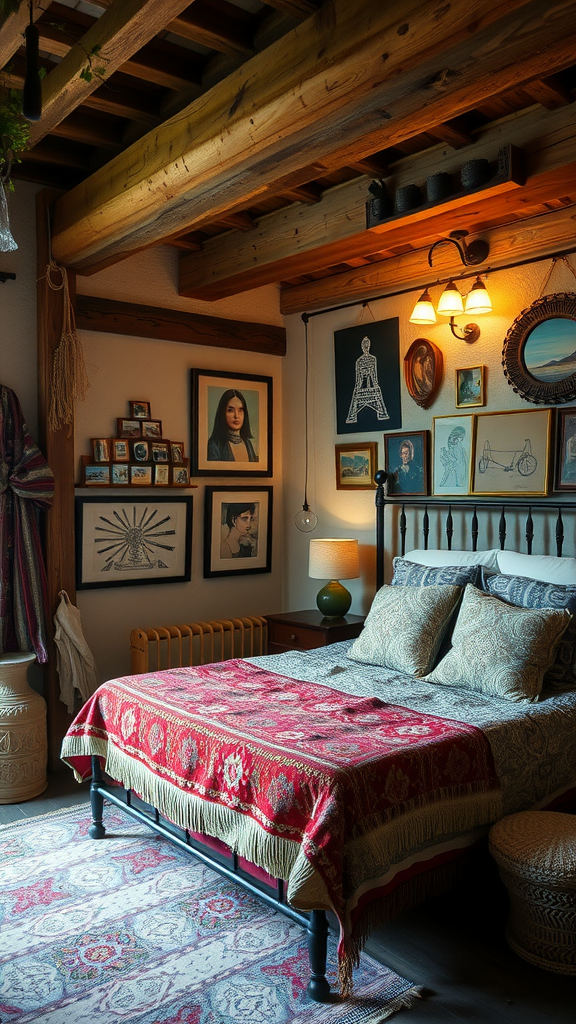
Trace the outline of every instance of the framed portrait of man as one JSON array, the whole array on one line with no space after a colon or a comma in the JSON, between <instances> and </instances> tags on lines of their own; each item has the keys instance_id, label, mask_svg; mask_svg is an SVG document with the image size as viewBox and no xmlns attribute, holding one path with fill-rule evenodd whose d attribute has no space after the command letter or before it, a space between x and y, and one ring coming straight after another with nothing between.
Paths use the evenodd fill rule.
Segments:
<instances>
[{"instance_id":1,"label":"framed portrait of man","mask_svg":"<svg viewBox=\"0 0 576 1024\"><path fill-rule=\"evenodd\" d=\"M227 375L220 371L191 369L191 474L206 476L231 476L235 475L272 476L272 378L258 375L239 374Z\"/></svg>"},{"instance_id":2,"label":"framed portrait of man","mask_svg":"<svg viewBox=\"0 0 576 1024\"><path fill-rule=\"evenodd\" d=\"M428 483L428 445L429 431L424 431L384 434L385 460L385 469L388 474L387 482L388 492L392 495L408 494L413 495L425 495L429 494Z\"/></svg>"}]
</instances>

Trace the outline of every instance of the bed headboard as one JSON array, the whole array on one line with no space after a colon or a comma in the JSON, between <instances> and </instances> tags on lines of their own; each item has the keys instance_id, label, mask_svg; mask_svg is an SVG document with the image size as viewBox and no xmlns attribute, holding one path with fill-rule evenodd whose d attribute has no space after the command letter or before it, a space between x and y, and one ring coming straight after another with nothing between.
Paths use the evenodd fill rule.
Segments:
<instances>
[{"instance_id":1,"label":"bed headboard","mask_svg":"<svg viewBox=\"0 0 576 1024\"><path fill-rule=\"evenodd\" d=\"M436 497L414 498L403 496L389 496L386 492L387 472L380 470L374 475L377 488L375 497L376 511L376 584L378 590L384 583L384 561L386 545L385 530L385 514L387 506L399 509L397 535L390 538L391 545L401 556L405 553L408 522L407 510L412 510L419 520L423 548L428 549L430 537L430 515L432 510L441 512L443 516L443 532L446 542L446 550L452 550L455 514L466 519L466 548L476 552L480 527L480 517L487 515L497 518L497 532L500 549L505 549L508 532L508 521L511 516L520 514L524 522L523 529L526 554L532 554L535 533L533 511L544 512L548 536L553 536L553 549L545 553L562 555L565 542L565 519L575 524L576 502L547 500L539 501L522 501L512 498L486 500ZM574 532L572 526L571 539Z\"/></svg>"}]
</instances>

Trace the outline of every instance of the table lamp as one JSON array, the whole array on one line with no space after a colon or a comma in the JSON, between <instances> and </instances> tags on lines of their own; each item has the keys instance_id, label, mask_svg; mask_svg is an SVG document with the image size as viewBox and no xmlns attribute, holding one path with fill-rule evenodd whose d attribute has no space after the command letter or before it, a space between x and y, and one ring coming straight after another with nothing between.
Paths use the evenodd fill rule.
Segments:
<instances>
[{"instance_id":1,"label":"table lamp","mask_svg":"<svg viewBox=\"0 0 576 1024\"><path fill-rule=\"evenodd\" d=\"M352 598L350 593L338 580L343 579L359 578L359 556L357 539L314 539L310 541L309 564L309 577L317 579L328 579L329 581L319 592L316 599L317 607L325 617L342 617L349 611Z\"/></svg>"}]
</instances>

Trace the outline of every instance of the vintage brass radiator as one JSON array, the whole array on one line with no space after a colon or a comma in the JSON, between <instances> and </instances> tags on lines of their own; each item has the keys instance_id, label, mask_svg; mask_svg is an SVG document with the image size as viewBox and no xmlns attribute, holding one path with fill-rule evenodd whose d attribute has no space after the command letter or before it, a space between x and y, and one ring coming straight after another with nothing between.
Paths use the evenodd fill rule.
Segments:
<instances>
[{"instance_id":1,"label":"vintage brass radiator","mask_svg":"<svg viewBox=\"0 0 576 1024\"><path fill-rule=\"evenodd\" d=\"M184 625L132 630L130 638L131 650L131 672L135 674L185 666L212 663L232 658L256 656L267 653L267 620L260 615L225 620L203 621Z\"/></svg>"}]
</instances>

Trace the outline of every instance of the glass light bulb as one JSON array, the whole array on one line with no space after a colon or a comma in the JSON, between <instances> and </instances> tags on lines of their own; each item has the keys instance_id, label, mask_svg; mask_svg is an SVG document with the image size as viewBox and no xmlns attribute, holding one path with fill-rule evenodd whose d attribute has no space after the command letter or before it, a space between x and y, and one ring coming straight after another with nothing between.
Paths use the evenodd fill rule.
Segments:
<instances>
[{"instance_id":1,"label":"glass light bulb","mask_svg":"<svg viewBox=\"0 0 576 1024\"><path fill-rule=\"evenodd\" d=\"M491 312L493 307L486 287L478 276L475 282L465 298L465 313L486 313Z\"/></svg>"},{"instance_id":2,"label":"glass light bulb","mask_svg":"<svg viewBox=\"0 0 576 1024\"><path fill-rule=\"evenodd\" d=\"M300 532L308 533L313 531L316 528L318 520L316 514L305 503L303 507L295 516L294 519L294 524Z\"/></svg>"}]
</instances>

